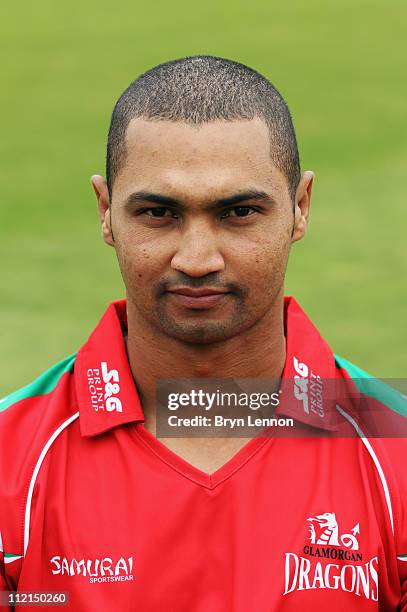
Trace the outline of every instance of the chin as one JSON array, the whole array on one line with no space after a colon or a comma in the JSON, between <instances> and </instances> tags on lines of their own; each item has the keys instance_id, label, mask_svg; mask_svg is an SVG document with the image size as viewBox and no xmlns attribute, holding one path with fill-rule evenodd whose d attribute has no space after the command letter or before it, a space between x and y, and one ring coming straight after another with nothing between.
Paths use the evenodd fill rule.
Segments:
<instances>
[{"instance_id":1,"label":"chin","mask_svg":"<svg viewBox=\"0 0 407 612\"><path fill-rule=\"evenodd\" d=\"M209 344L223 342L240 333L241 329L221 322L214 322L196 323L192 324L191 321L185 323L177 322L168 323L161 327L165 334L179 341L191 344L207 345Z\"/></svg>"}]
</instances>

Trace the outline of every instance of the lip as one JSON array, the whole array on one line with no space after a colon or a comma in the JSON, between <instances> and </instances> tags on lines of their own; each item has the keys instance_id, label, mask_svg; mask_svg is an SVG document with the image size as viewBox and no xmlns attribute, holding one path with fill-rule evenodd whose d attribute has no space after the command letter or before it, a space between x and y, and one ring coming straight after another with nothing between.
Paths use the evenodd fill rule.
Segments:
<instances>
[{"instance_id":1,"label":"lip","mask_svg":"<svg viewBox=\"0 0 407 612\"><path fill-rule=\"evenodd\" d=\"M215 295L227 293L218 289L204 288L197 288L197 289L186 287L182 287L168 291L171 293L175 293L180 295L184 295L192 297L201 297L209 295Z\"/></svg>"},{"instance_id":2,"label":"lip","mask_svg":"<svg viewBox=\"0 0 407 612\"><path fill-rule=\"evenodd\" d=\"M213 307L217 305L227 297L231 292L222 291L217 289L205 288L195 289L186 287L184 288L179 288L168 291L168 294L172 296L177 303L185 307L193 309L205 309Z\"/></svg>"}]
</instances>

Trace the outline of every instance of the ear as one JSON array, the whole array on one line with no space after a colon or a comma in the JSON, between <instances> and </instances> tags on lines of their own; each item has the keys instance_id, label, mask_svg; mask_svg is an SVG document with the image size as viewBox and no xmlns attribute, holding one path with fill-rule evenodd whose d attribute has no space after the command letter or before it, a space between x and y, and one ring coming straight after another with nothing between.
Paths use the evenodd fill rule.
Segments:
<instances>
[{"instance_id":1,"label":"ear","mask_svg":"<svg viewBox=\"0 0 407 612\"><path fill-rule=\"evenodd\" d=\"M104 178L99 175L93 175L91 178L91 182L96 195L98 205L99 217L101 225L102 235L103 240L110 246L114 246L114 239L111 226L111 215L109 194L107 184Z\"/></svg>"},{"instance_id":2,"label":"ear","mask_svg":"<svg viewBox=\"0 0 407 612\"><path fill-rule=\"evenodd\" d=\"M294 224L291 241L294 242L303 238L307 230L310 204L312 188L315 175L312 171L305 171L302 176L298 185L295 198L294 219Z\"/></svg>"}]
</instances>

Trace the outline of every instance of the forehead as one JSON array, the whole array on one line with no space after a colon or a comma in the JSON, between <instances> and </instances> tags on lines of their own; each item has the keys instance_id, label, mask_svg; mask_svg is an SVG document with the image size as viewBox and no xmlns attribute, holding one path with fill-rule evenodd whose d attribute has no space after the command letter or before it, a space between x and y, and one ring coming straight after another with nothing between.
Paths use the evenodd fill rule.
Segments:
<instances>
[{"instance_id":1,"label":"forehead","mask_svg":"<svg viewBox=\"0 0 407 612\"><path fill-rule=\"evenodd\" d=\"M127 128L125 141L126 153L125 160L115 182L115 188L123 192L129 192L138 188L160 189L173 194L188 194L191 190L198 197L221 191L231 190L235 193L241 187L284 189L286 185L285 178L272 162L270 155L270 135L266 123L260 119L228 121L215 121L199 125L168 121L150 121L138 118L132 120Z\"/></svg>"}]
</instances>

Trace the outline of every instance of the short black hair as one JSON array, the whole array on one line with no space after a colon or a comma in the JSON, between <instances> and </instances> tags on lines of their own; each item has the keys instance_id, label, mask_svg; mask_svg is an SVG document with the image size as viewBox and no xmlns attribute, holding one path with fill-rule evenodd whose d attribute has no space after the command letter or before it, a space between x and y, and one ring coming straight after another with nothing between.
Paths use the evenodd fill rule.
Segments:
<instances>
[{"instance_id":1,"label":"short black hair","mask_svg":"<svg viewBox=\"0 0 407 612\"><path fill-rule=\"evenodd\" d=\"M157 65L140 76L129 85L119 98L112 113L108 136L106 164L106 178L111 201L114 181L124 163L126 154L125 136L128 125L134 117L157 121L161 120L180 121L197 124L218 120L231 120L262 118L269 128L271 141L270 154L275 165L287 178L290 195L293 202L300 177L300 162L295 132L288 107L282 96L269 80L253 69L235 61L207 55L185 57Z\"/></svg>"}]
</instances>

